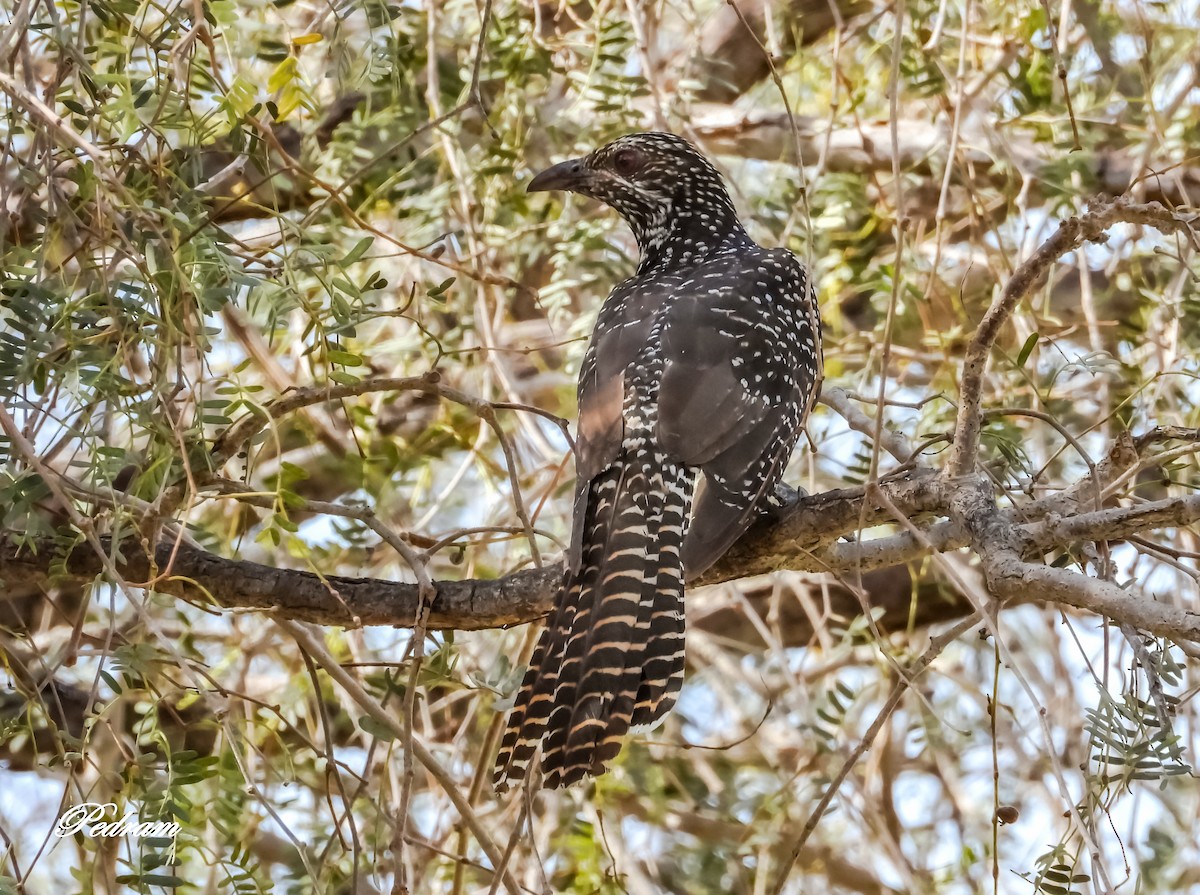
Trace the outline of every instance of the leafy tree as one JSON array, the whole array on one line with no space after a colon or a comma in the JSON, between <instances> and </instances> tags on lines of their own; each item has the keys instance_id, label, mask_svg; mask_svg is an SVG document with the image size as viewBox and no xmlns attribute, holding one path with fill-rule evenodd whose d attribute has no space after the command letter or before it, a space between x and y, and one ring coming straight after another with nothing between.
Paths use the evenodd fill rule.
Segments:
<instances>
[{"instance_id":1,"label":"leafy tree","mask_svg":"<svg viewBox=\"0 0 1200 895\"><path fill-rule=\"evenodd\" d=\"M1197 3L804 0L640 4L186 2L13 0L0 25L0 601L3 891L968 893L1182 892L1200 886L1195 762L1200 415L1196 211L1200 198ZM807 258L820 284L827 355L826 390L788 477L809 492L781 520L752 531L689 595L689 683L665 727L634 739L607 776L566 794L491 793L490 764L507 705L552 597L568 521L574 380L596 307L634 262L631 238L612 213L585 201L524 193L530 171L647 126L691 136L726 170L752 234ZM52 835L59 814L87 801L181 827L174 839Z\"/></svg>"}]
</instances>

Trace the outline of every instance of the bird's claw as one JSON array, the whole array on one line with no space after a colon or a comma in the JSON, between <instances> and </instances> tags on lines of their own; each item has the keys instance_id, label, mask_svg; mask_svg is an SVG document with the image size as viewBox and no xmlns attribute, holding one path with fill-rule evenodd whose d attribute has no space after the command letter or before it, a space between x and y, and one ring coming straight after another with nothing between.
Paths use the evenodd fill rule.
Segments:
<instances>
[{"instance_id":1,"label":"bird's claw","mask_svg":"<svg viewBox=\"0 0 1200 895\"><path fill-rule=\"evenodd\" d=\"M775 484L773 491L768 494L762 510L762 520L770 522L775 522L780 520L804 498L809 496L808 492L802 488L794 488L784 483L780 482Z\"/></svg>"}]
</instances>

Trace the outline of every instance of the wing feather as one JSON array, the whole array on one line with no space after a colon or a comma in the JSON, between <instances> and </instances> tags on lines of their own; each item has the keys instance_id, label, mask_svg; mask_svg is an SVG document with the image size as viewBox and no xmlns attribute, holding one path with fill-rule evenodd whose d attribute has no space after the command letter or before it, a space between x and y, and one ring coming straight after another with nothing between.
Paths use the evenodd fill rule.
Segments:
<instances>
[{"instance_id":1,"label":"wing feather","mask_svg":"<svg viewBox=\"0 0 1200 895\"><path fill-rule=\"evenodd\" d=\"M780 344L776 329L766 324L760 307L746 309L746 303L708 294L702 297L682 296L673 303L663 337L664 369L659 395L659 440L669 455L704 472L704 483L696 499L682 554L688 579L692 579L720 557L752 523L783 474L819 384L821 358L794 357L796 345ZM725 278L725 293L763 294L760 269ZM814 303L795 323L801 342L816 335L819 322ZM783 277L802 270L796 262L796 271L780 268ZM796 284L804 287L803 273L796 273Z\"/></svg>"}]
</instances>

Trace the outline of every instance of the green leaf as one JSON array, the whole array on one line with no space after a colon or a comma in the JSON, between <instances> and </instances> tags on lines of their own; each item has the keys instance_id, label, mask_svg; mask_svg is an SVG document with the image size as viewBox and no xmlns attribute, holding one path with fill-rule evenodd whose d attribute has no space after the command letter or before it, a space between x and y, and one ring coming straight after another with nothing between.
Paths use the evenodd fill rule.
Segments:
<instances>
[{"instance_id":1,"label":"green leaf","mask_svg":"<svg viewBox=\"0 0 1200 895\"><path fill-rule=\"evenodd\" d=\"M443 295L455 281L457 277L451 276L442 281L439 285L428 290L427 295L430 297L437 297Z\"/></svg>"},{"instance_id":2,"label":"green leaf","mask_svg":"<svg viewBox=\"0 0 1200 895\"><path fill-rule=\"evenodd\" d=\"M1017 357L1017 366L1022 369L1038 342L1040 337L1039 333L1035 331L1025 341Z\"/></svg>"},{"instance_id":3,"label":"green leaf","mask_svg":"<svg viewBox=\"0 0 1200 895\"><path fill-rule=\"evenodd\" d=\"M269 92L276 93L292 83L296 79L298 61L296 57L290 55L281 61L269 77L267 87Z\"/></svg>"},{"instance_id":4,"label":"green leaf","mask_svg":"<svg viewBox=\"0 0 1200 895\"><path fill-rule=\"evenodd\" d=\"M335 363L351 367L363 366L363 358L357 354L335 349L328 349L326 353L327 360L331 363Z\"/></svg>"},{"instance_id":5,"label":"green leaf","mask_svg":"<svg viewBox=\"0 0 1200 895\"><path fill-rule=\"evenodd\" d=\"M392 741L396 739L395 733L391 727L382 724L373 717L369 715L364 715L359 718L358 723L360 728L367 733L382 741Z\"/></svg>"},{"instance_id":6,"label":"green leaf","mask_svg":"<svg viewBox=\"0 0 1200 895\"><path fill-rule=\"evenodd\" d=\"M371 236L366 236L358 241L342 260L341 265L348 266L360 260L367 251L373 245L375 237Z\"/></svg>"}]
</instances>

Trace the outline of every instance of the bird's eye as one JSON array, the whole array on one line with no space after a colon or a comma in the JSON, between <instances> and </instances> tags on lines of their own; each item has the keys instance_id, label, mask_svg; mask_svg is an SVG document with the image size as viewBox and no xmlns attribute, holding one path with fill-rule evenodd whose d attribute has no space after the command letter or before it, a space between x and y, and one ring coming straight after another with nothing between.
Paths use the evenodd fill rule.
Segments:
<instances>
[{"instance_id":1,"label":"bird's eye","mask_svg":"<svg viewBox=\"0 0 1200 895\"><path fill-rule=\"evenodd\" d=\"M613 158L613 169L619 174L627 176L637 171L641 163L641 155L637 150L630 148L623 148L616 152Z\"/></svg>"}]
</instances>

